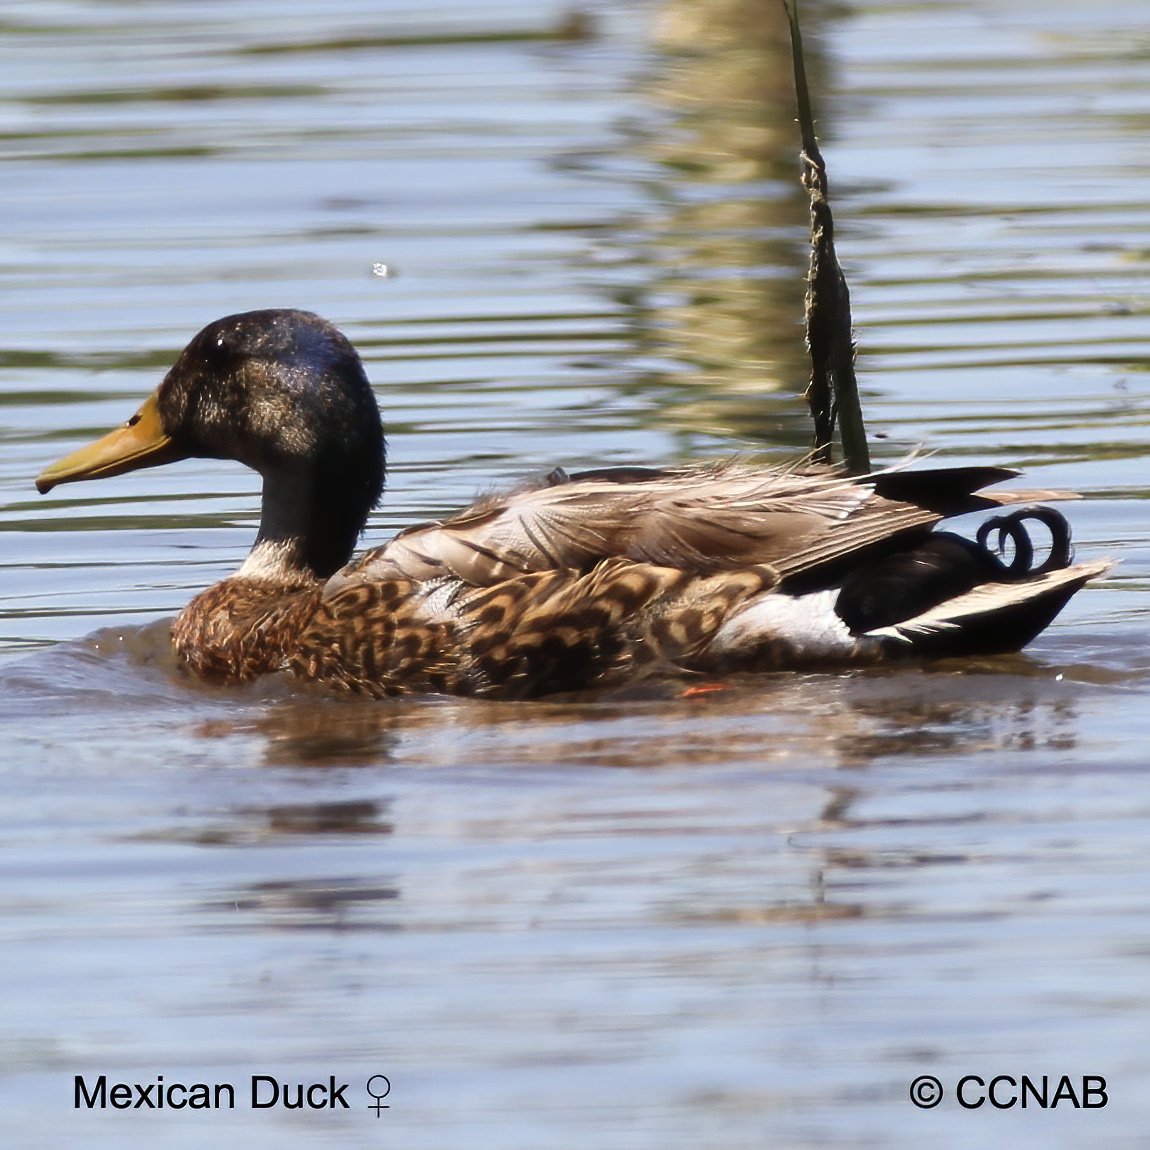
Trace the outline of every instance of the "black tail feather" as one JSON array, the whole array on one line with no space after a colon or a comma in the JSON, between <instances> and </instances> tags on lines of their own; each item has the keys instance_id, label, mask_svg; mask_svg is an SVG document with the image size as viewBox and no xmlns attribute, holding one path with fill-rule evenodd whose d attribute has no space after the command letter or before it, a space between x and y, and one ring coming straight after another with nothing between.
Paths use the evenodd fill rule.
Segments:
<instances>
[{"instance_id":1,"label":"black tail feather","mask_svg":"<svg viewBox=\"0 0 1150 1150\"><path fill-rule=\"evenodd\" d=\"M1070 525L1060 513L1048 507L1028 507L987 520L979 529L974 542L949 532L935 532L911 549L890 556L850 574L844 582L836 601L835 611L855 635L903 622L986 583L1012 583L1068 567L1072 556ZM1051 535L1049 554L1039 567L1033 567L1035 547L1026 525L1031 521L1043 524ZM1009 545L1014 550L1009 562L1002 561Z\"/></svg>"},{"instance_id":2,"label":"black tail feather","mask_svg":"<svg viewBox=\"0 0 1150 1150\"><path fill-rule=\"evenodd\" d=\"M999 556L1004 555L1008 541L1014 547L1014 556L1009 565L1004 564L1004 569L1012 579L1018 579L1068 567L1073 560L1073 552L1070 525L1063 515L1049 507L1036 506L1024 508L986 520L980 527L976 536L977 544L989 552L988 540L992 534L997 533L994 549ZM1033 567L1034 543L1025 527L1027 520L1042 523L1051 534L1050 551L1045 561L1037 567Z\"/></svg>"}]
</instances>

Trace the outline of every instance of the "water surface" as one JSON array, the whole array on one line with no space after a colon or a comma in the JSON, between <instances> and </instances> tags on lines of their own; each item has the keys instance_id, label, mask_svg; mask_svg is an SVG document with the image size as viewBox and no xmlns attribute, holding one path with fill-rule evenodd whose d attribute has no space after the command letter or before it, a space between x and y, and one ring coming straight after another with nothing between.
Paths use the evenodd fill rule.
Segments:
<instances>
[{"instance_id":1,"label":"water surface","mask_svg":"<svg viewBox=\"0 0 1150 1150\"><path fill-rule=\"evenodd\" d=\"M202 2L88 2L8 6L0 48L0 147L5 215L0 281L8 319L0 348L0 710L4 750L0 1107L7 1146L394 1144L418 1148L660 1147L1141 1146L1150 1123L1150 983L1146 456L1150 10L1138 0L805 4L810 60L859 338L865 408L881 461L923 446L944 460L1020 465L1031 483L1085 492L1070 509L1080 556L1123 560L1022 656L893 673L767 676L687 699L671 687L511 706L455 700L342 701L272 683L222 691L189 684L171 662L164 619L240 562L256 526L257 479L236 465L199 461L37 496L30 482L45 464L127 417L199 326L231 310L304 306L336 320L360 346L388 419L393 469L372 541L544 467L694 458L737 448L781 460L806 446L800 316L805 237L782 25L748 0L536 5ZM347 1080L349 1113L74 1111L73 1075L124 1081ZM1105 1075L1110 1103L1098 1110L961 1110L952 1095L961 1074ZM938 1074L949 1094L937 1110L916 1111L906 1090L921 1073ZM364 1084L376 1072L391 1078L390 1109L376 1119Z\"/></svg>"}]
</instances>

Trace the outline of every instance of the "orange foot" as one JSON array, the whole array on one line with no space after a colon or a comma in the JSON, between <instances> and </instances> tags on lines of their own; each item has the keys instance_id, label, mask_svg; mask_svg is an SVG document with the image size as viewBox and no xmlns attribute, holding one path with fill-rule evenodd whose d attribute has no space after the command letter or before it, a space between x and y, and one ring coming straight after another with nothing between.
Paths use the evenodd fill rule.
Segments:
<instances>
[{"instance_id":1,"label":"orange foot","mask_svg":"<svg viewBox=\"0 0 1150 1150\"><path fill-rule=\"evenodd\" d=\"M711 694L729 689L727 685L722 683L708 683L691 686L684 689L681 696L683 698L688 698Z\"/></svg>"}]
</instances>

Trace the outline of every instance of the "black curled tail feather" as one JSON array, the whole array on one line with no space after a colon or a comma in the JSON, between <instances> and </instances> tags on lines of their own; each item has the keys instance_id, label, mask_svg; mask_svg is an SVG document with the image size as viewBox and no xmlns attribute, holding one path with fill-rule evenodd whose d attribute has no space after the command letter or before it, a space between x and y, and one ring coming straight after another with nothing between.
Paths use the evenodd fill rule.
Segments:
<instances>
[{"instance_id":1,"label":"black curled tail feather","mask_svg":"<svg viewBox=\"0 0 1150 1150\"><path fill-rule=\"evenodd\" d=\"M1019 582L1068 567L1072 558L1071 535L1068 523L1060 513L1046 506L1025 507L990 519L981 525L974 541L949 532L933 532L914 547L885 557L853 572L843 582L834 608L838 616L855 635L903 622L984 584ZM1050 534L1050 552L1040 565L1034 566L1035 545L1026 525L1031 522L1042 524ZM1008 545L1014 550L1009 562L1002 561Z\"/></svg>"},{"instance_id":2,"label":"black curled tail feather","mask_svg":"<svg viewBox=\"0 0 1150 1150\"><path fill-rule=\"evenodd\" d=\"M1055 509L1043 506L1022 507L1012 512L988 519L980 526L976 536L977 545L1001 567L1003 574L1011 581L1067 568L1073 560L1071 529L1065 517ZM1037 567L1033 567L1034 543L1026 527L1028 521L1041 523L1050 532L1050 550L1045 560ZM1004 563L1000 557L1005 554L1008 543L1013 545L1014 553L1010 563ZM987 542L995 535L993 549Z\"/></svg>"}]
</instances>

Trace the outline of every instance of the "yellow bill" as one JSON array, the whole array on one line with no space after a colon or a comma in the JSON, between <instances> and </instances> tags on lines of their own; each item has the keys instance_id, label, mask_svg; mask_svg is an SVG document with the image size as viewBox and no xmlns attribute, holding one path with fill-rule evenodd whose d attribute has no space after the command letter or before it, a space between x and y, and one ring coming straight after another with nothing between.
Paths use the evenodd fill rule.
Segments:
<instances>
[{"instance_id":1,"label":"yellow bill","mask_svg":"<svg viewBox=\"0 0 1150 1150\"><path fill-rule=\"evenodd\" d=\"M91 444L68 455L43 471L36 480L36 488L43 495L59 484L114 476L134 470L163 464L186 458L188 453L175 445L163 429L158 409L157 395L153 393L127 423Z\"/></svg>"}]
</instances>

